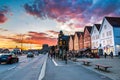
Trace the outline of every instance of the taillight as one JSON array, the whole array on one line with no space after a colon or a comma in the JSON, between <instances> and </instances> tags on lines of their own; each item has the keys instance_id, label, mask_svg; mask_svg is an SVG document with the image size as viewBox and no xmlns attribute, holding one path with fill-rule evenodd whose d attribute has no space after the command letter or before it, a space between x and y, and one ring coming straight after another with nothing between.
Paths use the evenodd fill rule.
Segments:
<instances>
[{"instance_id":1,"label":"taillight","mask_svg":"<svg viewBox=\"0 0 120 80\"><path fill-rule=\"evenodd\" d=\"M13 56L9 56L8 59L11 59L12 57Z\"/></svg>"}]
</instances>

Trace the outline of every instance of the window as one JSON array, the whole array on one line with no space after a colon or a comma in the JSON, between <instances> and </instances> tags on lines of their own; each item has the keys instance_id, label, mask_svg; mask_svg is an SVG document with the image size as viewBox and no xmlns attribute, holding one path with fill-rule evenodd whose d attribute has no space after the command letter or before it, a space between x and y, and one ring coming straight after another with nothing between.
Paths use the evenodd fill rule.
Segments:
<instances>
[{"instance_id":1,"label":"window","mask_svg":"<svg viewBox=\"0 0 120 80\"><path fill-rule=\"evenodd\" d=\"M99 39L99 35L97 35L98 40Z\"/></svg>"},{"instance_id":2,"label":"window","mask_svg":"<svg viewBox=\"0 0 120 80\"><path fill-rule=\"evenodd\" d=\"M98 46L98 42L96 42L96 46Z\"/></svg>"},{"instance_id":3,"label":"window","mask_svg":"<svg viewBox=\"0 0 120 80\"><path fill-rule=\"evenodd\" d=\"M110 44L112 44L112 39L109 40Z\"/></svg>"},{"instance_id":4,"label":"window","mask_svg":"<svg viewBox=\"0 0 120 80\"><path fill-rule=\"evenodd\" d=\"M96 33L96 30L94 30L94 33Z\"/></svg>"},{"instance_id":5,"label":"window","mask_svg":"<svg viewBox=\"0 0 120 80\"><path fill-rule=\"evenodd\" d=\"M106 35L109 36L108 32L106 32Z\"/></svg>"},{"instance_id":6,"label":"window","mask_svg":"<svg viewBox=\"0 0 120 80\"><path fill-rule=\"evenodd\" d=\"M104 29L107 29L107 27L108 26L104 25Z\"/></svg>"},{"instance_id":7,"label":"window","mask_svg":"<svg viewBox=\"0 0 120 80\"><path fill-rule=\"evenodd\" d=\"M103 32L102 37L104 37L104 33Z\"/></svg>"},{"instance_id":8,"label":"window","mask_svg":"<svg viewBox=\"0 0 120 80\"><path fill-rule=\"evenodd\" d=\"M105 45L105 41L103 41L103 45Z\"/></svg>"},{"instance_id":9,"label":"window","mask_svg":"<svg viewBox=\"0 0 120 80\"><path fill-rule=\"evenodd\" d=\"M112 35L112 31L109 31L109 35L111 36Z\"/></svg>"}]
</instances>

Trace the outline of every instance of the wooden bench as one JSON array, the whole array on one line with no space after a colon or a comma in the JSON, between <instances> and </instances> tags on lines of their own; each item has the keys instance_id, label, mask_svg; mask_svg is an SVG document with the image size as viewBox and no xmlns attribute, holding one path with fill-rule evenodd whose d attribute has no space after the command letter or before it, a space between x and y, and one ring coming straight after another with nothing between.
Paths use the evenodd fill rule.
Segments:
<instances>
[{"instance_id":1,"label":"wooden bench","mask_svg":"<svg viewBox=\"0 0 120 80\"><path fill-rule=\"evenodd\" d=\"M96 68L100 70L101 69L105 71L107 71L108 68L112 68L112 66L110 66L99 64L94 65L98 67Z\"/></svg>"},{"instance_id":2,"label":"wooden bench","mask_svg":"<svg viewBox=\"0 0 120 80\"><path fill-rule=\"evenodd\" d=\"M86 60L82 60L83 64L89 66L91 62Z\"/></svg>"}]
</instances>

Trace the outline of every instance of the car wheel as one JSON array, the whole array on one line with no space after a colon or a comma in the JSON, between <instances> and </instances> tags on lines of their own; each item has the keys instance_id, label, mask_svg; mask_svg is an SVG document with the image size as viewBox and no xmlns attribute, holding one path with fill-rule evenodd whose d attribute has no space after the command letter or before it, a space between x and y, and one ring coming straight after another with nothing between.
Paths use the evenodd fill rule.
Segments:
<instances>
[{"instance_id":1,"label":"car wheel","mask_svg":"<svg viewBox=\"0 0 120 80\"><path fill-rule=\"evenodd\" d=\"M14 62L12 59L9 64L15 63Z\"/></svg>"}]
</instances>

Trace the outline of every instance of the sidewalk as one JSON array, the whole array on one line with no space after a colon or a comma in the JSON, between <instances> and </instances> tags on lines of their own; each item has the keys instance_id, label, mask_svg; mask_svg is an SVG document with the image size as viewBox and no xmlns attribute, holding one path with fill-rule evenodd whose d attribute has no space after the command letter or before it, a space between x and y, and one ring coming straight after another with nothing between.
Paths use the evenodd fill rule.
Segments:
<instances>
[{"instance_id":1,"label":"sidewalk","mask_svg":"<svg viewBox=\"0 0 120 80\"><path fill-rule=\"evenodd\" d=\"M83 58L78 58L77 61L79 61L79 62L81 64L83 63L81 62L80 61L83 60L87 60L92 62L91 65L92 66L86 66L82 65L84 67L91 70L103 75L107 76L114 80L120 80L120 59L118 57L114 57L112 60L110 57L105 58L107 59L103 58L97 59ZM109 73L101 71L94 69L95 68L95 64L100 64L112 66L113 67L108 69L110 72Z\"/></svg>"},{"instance_id":2,"label":"sidewalk","mask_svg":"<svg viewBox=\"0 0 120 80\"><path fill-rule=\"evenodd\" d=\"M111 80L111 79L107 77L102 75L90 70L85 68L80 65L77 64L70 61L69 60L68 64L65 64L65 62L60 60L55 60L58 64L56 67L50 58L49 60L48 58L47 63L46 69L45 76L42 80Z\"/></svg>"}]
</instances>

